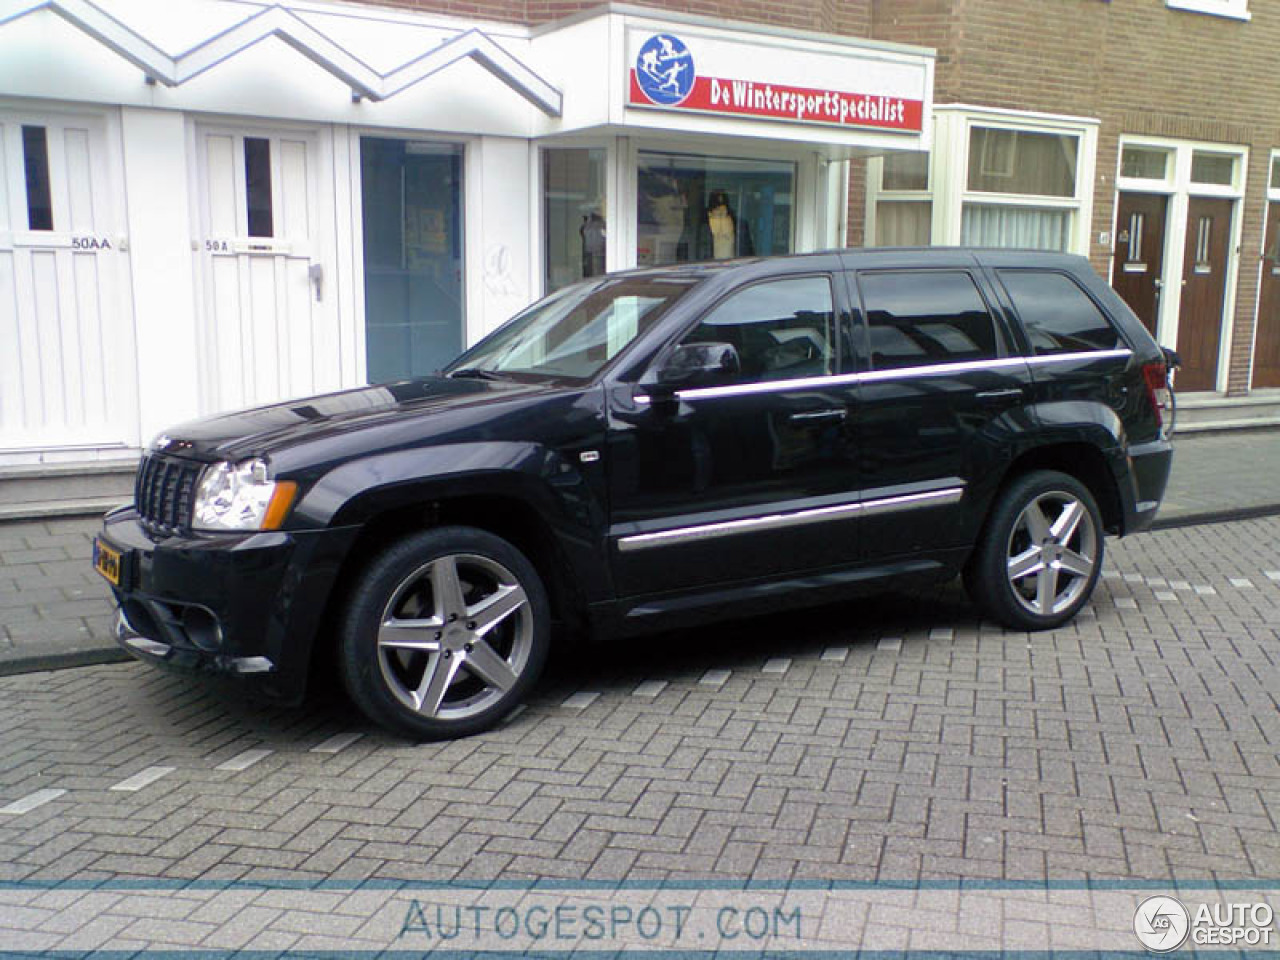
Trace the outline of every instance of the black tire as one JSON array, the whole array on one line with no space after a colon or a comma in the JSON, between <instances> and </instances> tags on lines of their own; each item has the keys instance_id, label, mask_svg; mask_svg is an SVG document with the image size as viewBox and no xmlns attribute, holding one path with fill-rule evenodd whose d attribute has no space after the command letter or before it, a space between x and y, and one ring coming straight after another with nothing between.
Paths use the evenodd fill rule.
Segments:
<instances>
[{"instance_id":1,"label":"black tire","mask_svg":"<svg viewBox=\"0 0 1280 960\"><path fill-rule=\"evenodd\" d=\"M415 533L387 547L367 565L343 610L339 627L339 662L344 686L354 702L371 719L394 732L416 740L452 739L478 733L494 726L524 699L542 671L549 650L550 616L546 591L534 566L510 543L483 530L453 525Z\"/></svg>"},{"instance_id":2,"label":"black tire","mask_svg":"<svg viewBox=\"0 0 1280 960\"><path fill-rule=\"evenodd\" d=\"M1013 479L999 495L964 577L965 587L991 618L1008 627L1030 631L1051 629L1071 620L1088 601L1101 571L1104 553L1104 532L1099 510L1088 488L1071 476L1055 471L1034 471ZM1039 542L1033 542L1033 528L1042 535Z\"/></svg>"}]
</instances>

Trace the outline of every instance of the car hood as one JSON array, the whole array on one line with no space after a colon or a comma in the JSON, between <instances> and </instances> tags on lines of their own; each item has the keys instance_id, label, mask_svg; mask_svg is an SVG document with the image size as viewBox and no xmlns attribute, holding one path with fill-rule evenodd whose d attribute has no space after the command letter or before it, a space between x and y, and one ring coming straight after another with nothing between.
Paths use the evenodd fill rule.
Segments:
<instances>
[{"instance_id":1,"label":"car hood","mask_svg":"<svg viewBox=\"0 0 1280 960\"><path fill-rule=\"evenodd\" d=\"M376 428L380 424L449 411L466 409L552 390L553 384L465 378L428 377L354 389L220 414L177 425L155 439L153 449L212 461L270 454L274 451L331 436Z\"/></svg>"}]
</instances>

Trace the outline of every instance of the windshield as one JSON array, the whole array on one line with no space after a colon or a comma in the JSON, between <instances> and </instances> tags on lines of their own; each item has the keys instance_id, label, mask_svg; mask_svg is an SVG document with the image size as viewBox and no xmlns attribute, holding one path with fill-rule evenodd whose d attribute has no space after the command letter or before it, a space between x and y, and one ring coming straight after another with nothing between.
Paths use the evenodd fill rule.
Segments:
<instances>
[{"instance_id":1,"label":"windshield","mask_svg":"<svg viewBox=\"0 0 1280 960\"><path fill-rule=\"evenodd\" d=\"M699 280L695 278L616 277L600 279L570 286L540 301L495 331L452 363L445 372L478 371L501 373L526 373L588 380L655 322L678 299Z\"/></svg>"}]
</instances>

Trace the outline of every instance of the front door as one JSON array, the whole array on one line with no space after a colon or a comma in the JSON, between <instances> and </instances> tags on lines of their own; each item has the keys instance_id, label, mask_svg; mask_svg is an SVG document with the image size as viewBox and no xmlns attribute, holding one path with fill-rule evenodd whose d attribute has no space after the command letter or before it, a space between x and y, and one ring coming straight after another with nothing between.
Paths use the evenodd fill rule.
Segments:
<instances>
[{"instance_id":1,"label":"front door","mask_svg":"<svg viewBox=\"0 0 1280 960\"><path fill-rule=\"evenodd\" d=\"M336 287L332 202L322 202L320 188L326 166L320 134L313 131L244 130L197 126L197 189L201 235L196 244L202 300L198 329L201 356L198 364L202 410L212 412L313 394L344 387Z\"/></svg>"},{"instance_id":2,"label":"front door","mask_svg":"<svg viewBox=\"0 0 1280 960\"><path fill-rule=\"evenodd\" d=\"M1113 257L1112 286L1139 318L1152 335L1156 337L1160 296L1163 280L1164 239L1168 199L1165 195L1124 192L1119 194L1116 225L1116 240Z\"/></svg>"},{"instance_id":3,"label":"front door","mask_svg":"<svg viewBox=\"0 0 1280 960\"><path fill-rule=\"evenodd\" d=\"M122 186L114 178L102 117L0 111L0 455L68 448L137 446L138 442L137 384Z\"/></svg>"},{"instance_id":4,"label":"front door","mask_svg":"<svg viewBox=\"0 0 1280 960\"><path fill-rule=\"evenodd\" d=\"M1255 350L1253 388L1280 388L1280 201L1274 201L1269 204L1260 289L1258 323Z\"/></svg>"},{"instance_id":5,"label":"front door","mask_svg":"<svg viewBox=\"0 0 1280 960\"><path fill-rule=\"evenodd\" d=\"M731 345L741 368L719 385L681 391L678 400L613 411L609 456L614 572L619 596L637 596L680 591L712 584L772 579L784 574L852 563L856 558L857 466L851 443L855 384L837 375L836 306L843 294L834 291L830 274L809 275L765 280L730 293L699 320L680 342Z\"/></svg>"},{"instance_id":6,"label":"front door","mask_svg":"<svg viewBox=\"0 0 1280 960\"><path fill-rule=\"evenodd\" d=\"M1177 375L1177 386L1180 391L1208 391L1216 389L1234 200L1192 197L1189 201L1177 343L1182 365Z\"/></svg>"}]
</instances>

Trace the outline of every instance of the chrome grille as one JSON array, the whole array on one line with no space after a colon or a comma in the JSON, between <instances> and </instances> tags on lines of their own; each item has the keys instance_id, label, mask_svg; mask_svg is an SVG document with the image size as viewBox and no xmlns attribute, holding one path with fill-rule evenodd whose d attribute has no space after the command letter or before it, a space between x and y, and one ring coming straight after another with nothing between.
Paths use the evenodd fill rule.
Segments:
<instances>
[{"instance_id":1,"label":"chrome grille","mask_svg":"<svg viewBox=\"0 0 1280 960\"><path fill-rule=\"evenodd\" d=\"M135 482L135 505L143 525L153 531L169 533L189 530L195 489L203 465L196 462L154 454L146 457L141 462Z\"/></svg>"}]
</instances>

